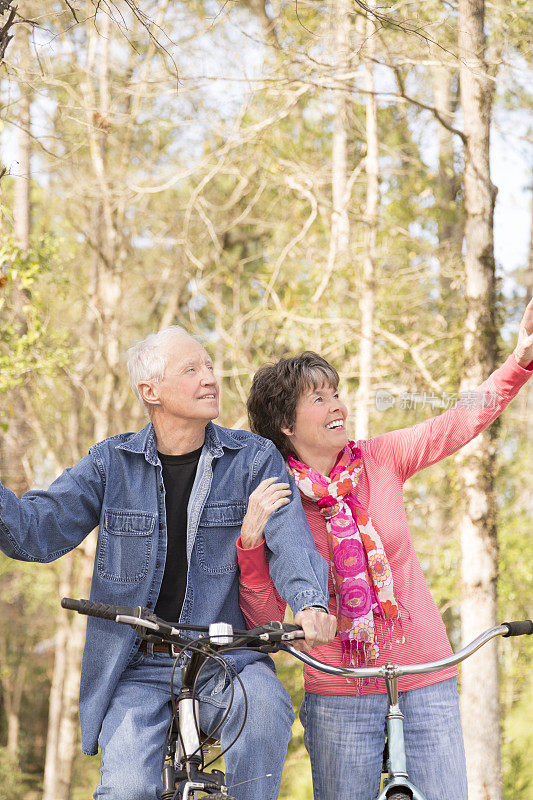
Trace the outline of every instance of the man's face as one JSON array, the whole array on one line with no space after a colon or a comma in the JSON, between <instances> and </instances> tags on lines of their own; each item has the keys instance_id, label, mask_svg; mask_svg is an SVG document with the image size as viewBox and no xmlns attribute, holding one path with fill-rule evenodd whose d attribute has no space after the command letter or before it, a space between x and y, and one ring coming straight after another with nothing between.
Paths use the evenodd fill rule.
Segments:
<instances>
[{"instance_id":1,"label":"man's face","mask_svg":"<svg viewBox=\"0 0 533 800\"><path fill-rule=\"evenodd\" d=\"M166 415L183 420L195 420L207 422L217 417L219 413L219 387L214 374L212 361L205 349L195 340L184 336L174 339L164 347L167 363L163 378L158 384L152 384L153 391L157 399L156 403Z\"/></svg>"}]
</instances>

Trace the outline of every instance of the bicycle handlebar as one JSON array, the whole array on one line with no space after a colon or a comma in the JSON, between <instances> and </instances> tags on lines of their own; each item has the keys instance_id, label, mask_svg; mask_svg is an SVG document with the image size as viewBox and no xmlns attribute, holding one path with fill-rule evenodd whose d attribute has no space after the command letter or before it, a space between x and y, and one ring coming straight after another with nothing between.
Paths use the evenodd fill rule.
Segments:
<instances>
[{"instance_id":1,"label":"bicycle handlebar","mask_svg":"<svg viewBox=\"0 0 533 800\"><path fill-rule=\"evenodd\" d=\"M404 665L390 664L352 668L330 665L292 647L286 642L305 636L300 626L274 621L252 630L234 630L231 625L219 624L207 626L173 623L163 620L144 607L115 606L91 600L63 598L61 602L62 607L80 613L130 625L135 628L141 637L169 642L185 648L189 645L199 646L199 640L181 635L181 630L205 633L210 647L214 646L219 650L230 650L241 646L272 652L280 647L303 662L325 673L353 678L397 676L435 672L462 662L490 640L500 635L506 637L533 634L533 620L507 622L489 629L456 653L446 658L431 663Z\"/></svg>"},{"instance_id":2,"label":"bicycle handlebar","mask_svg":"<svg viewBox=\"0 0 533 800\"><path fill-rule=\"evenodd\" d=\"M275 621L267 623L259 628L248 630L235 630L230 624L216 623L208 626L174 623L161 619L154 613L143 607L117 606L84 599L61 598L61 607L86 615L110 620L118 623L127 624L137 630L141 638L164 641L186 649L190 645L197 648L201 640L182 635L181 631L191 631L207 634L209 645L222 649L233 649L244 646L253 649L273 651L278 649L281 642L304 638L303 629L297 625Z\"/></svg>"},{"instance_id":3,"label":"bicycle handlebar","mask_svg":"<svg viewBox=\"0 0 533 800\"><path fill-rule=\"evenodd\" d=\"M518 621L502 623L502 625L507 626L508 632L501 635L505 638L513 636L525 635L529 635L533 634L533 621L529 620L525 620L521 621Z\"/></svg>"},{"instance_id":4,"label":"bicycle handlebar","mask_svg":"<svg viewBox=\"0 0 533 800\"><path fill-rule=\"evenodd\" d=\"M107 619L115 621L117 615L130 613L135 610L130 607L124 606L116 606L94 601L83 599L62 598L61 602L61 606L68 610L74 610L81 614Z\"/></svg>"},{"instance_id":5,"label":"bicycle handlebar","mask_svg":"<svg viewBox=\"0 0 533 800\"><path fill-rule=\"evenodd\" d=\"M400 665L391 663L378 666L359 667L355 668L347 667L339 667L322 662L306 653L298 651L289 645L282 645L285 650L306 664L328 674L346 677L362 678L369 677L389 677L436 672L451 666L459 664L492 639L500 635L504 637L533 634L533 621L528 620L504 623L487 630L463 648L449 657L428 663L405 665Z\"/></svg>"}]
</instances>

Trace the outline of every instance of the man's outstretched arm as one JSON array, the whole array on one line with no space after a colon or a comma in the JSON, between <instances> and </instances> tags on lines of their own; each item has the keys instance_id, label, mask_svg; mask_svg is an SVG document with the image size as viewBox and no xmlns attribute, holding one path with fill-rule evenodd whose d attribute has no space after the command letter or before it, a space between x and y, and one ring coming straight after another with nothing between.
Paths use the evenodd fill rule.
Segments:
<instances>
[{"instance_id":1,"label":"man's outstretched arm","mask_svg":"<svg viewBox=\"0 0 533 800\"><path fill-rule=\"evenodd\" d=\"M65 470L51 485L47 490L30 490L20 498L0 483L0 548L7 556L20 560L42 562L49 562L72 550L98 525L104 490L103 477L92 455L88 455L73 467Z\"/></svg>"}]
</instances>

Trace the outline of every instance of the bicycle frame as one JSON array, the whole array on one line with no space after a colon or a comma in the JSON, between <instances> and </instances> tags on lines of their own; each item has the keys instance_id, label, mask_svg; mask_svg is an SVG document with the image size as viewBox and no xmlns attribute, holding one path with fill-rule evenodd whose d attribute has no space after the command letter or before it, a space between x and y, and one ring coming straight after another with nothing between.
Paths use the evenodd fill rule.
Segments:
<instances>
[{"instance_id":1,"label":"bicycle frame","mask_svg":"<svg viewBox=\"0 0 533 800\"><path fill-rule=\"evenodd\" d=\"M206 773L202 768L202 744L198 725L199 713L199 703L194 691L195 680L206 658L203 653L193 652L189 662L182 670L182 684L176 700L176 713L178 724L176 729L174 716L168 739L167 754L162 773L163 791L161 796L163 800L170 800L177 796L182 800L190 800L197 797L198 790L204 794L227 794L224 772L214 769Z\"/></svg>"}]
</instances>

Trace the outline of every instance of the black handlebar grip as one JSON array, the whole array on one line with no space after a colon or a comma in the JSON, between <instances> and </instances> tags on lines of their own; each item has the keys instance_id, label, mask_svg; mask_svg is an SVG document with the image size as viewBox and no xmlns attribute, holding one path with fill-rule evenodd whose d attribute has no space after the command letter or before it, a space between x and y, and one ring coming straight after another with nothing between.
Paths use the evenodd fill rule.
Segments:
<instances>
[{"instance_id":1,"label":"black handlebar grip","mask_svg":"<svg viewBox=\"0 0 533 800\"><path fill-rule=\"evenodd\" d=\"M517 621L501 623L508 628L508 632L501 635L505 638L512 636L527 635L533 634L533 621L529 620L525 620L521 621Z\"/></svg>"},{"instance_id":2,"label":"black handlebar grip","mask_svg":"<svg viewBox=\"0 0 533 800\"><path fill-rule=\"evenodd\" d=\"M84 599L79 600L68 598L62 598L61 603L63 608L76 611L81 614L112 620L114 621L118 614L135 614L136 610L132 608L124 606L121 607L95 601Z\"/></svg>"}]
</instances>

